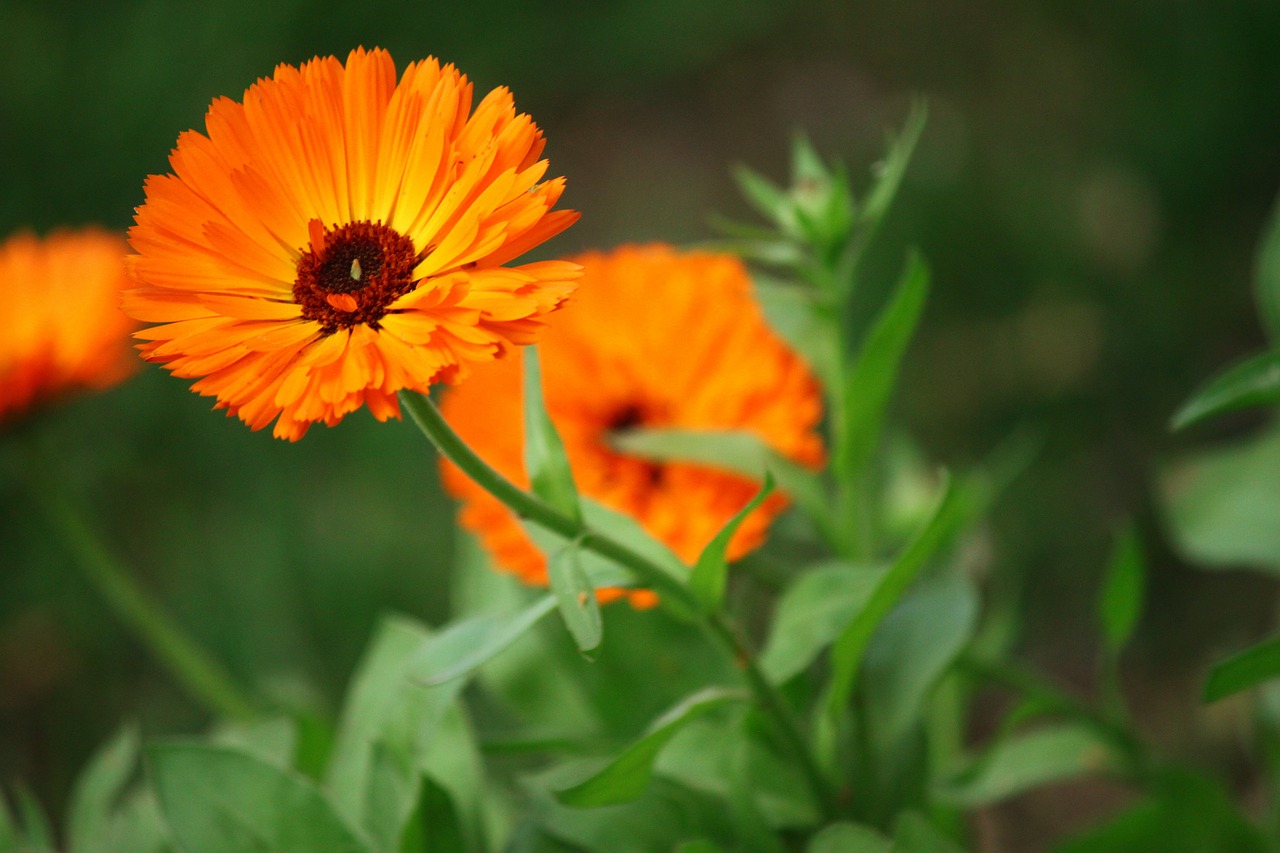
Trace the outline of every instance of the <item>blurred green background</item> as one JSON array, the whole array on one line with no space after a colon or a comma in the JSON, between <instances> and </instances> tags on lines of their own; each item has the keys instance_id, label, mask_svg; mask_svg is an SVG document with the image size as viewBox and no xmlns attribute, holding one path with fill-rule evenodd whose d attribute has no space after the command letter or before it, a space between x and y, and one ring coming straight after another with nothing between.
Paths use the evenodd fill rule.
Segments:
<instances>
[{"instance_id":1,"label":"blurred green background","mask_svg":"<svg viewBox=\"0 0 1280 853\"><path fill-rule=\"evenodd\" d=\"M919 245L934 267L934 295L910 359L898 414L937 462L971 466L1018 426L1042 437L1042 453L996 509L988 540L994 573L1020 596L1025 654L1086 694L1095 648L1091 598L1113 533L1125 517L1137 517L1154 555L1149 607L1128 668L1132 693L1157 740L1232 768L1243 760L1194 703L1205 661L1260 635L1273 615L1274 584L1245 572L1198 574L1170 552L1153 509L1154 473L1172 455L1251 427L1248 417L1175 438L1165 428L1171 411L1224 363L1263 346L1250 289L1253 250L1280 183L1280 4L1265 0L1208 3L1129 0L844 3L815 0L648 0L441 3L175 2L171 0L0 0L0 233L93 222L126 229L147 173L161 172L179 131L200 126L211 98L239 95L276 64L380 44L402 64L430 53L459 65L483 90L506 84L547 133L553 173L569 176L565 204L585 214L552 248L561 253L633 240L705 240L713 212L749 219L728 172L737 161L784 180L791 137L803 129L826 156L843 158L863 177L916 94L927 97L931 118L884 237L882 267L892 272L905 245ZM330 712L378 614L391 607L439 622L448 611L446 571L454 549L450 505L439 495L434 456L410 425L378 425L361 412L292 446L228 420L159 369L147 369L121 389L43 412L39 426L76 489L141 577L242 680L274 698ZM31 504L24 446L0 439L0 783L22 777L57 810L75 769L124 717L140 718L147 732L193 731L206 720L105 611Z\"/></svg>"}]
</instances>

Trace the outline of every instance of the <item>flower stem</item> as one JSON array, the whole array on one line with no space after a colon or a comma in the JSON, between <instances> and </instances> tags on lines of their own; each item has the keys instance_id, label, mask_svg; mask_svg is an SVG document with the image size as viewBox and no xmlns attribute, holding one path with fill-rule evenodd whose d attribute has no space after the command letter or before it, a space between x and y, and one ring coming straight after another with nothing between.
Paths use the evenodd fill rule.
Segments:
<instances>
[{"instance_id":1,"label":"flower stem","mask_svg":"<svg viewBox=\"0 0 1280 853\"><path fill-rule=\"evenodd\" d=\"M687 587L642 555L554 509L539 499L516 486L482 459L457 435L431 400L418 392L403 391L400 399L416 424L437 449L475 482L521 517L545 527L566 539L579 541L581 546L613 561L632 571L641 582L654 588L665 596L673 596L690 612L699 614L704 626L733 659L744 675L759 707L773 723L796 755L805 778L820 809L829 817L834 811L834 794L785 702L760 669L755 656L733 626L719 613L704 613Z\"/></svg>"},{"instance_id":2,"label":"flower stem","mask_svg":"<svg viewBox=\"0 0 1280 853\"><path fill-rule=\"evenodd\" d=\"M170 672L189 695L217 716L246 721L257 716L255 704L241 693L223 667L192 640L147 592L133 580L123 563L113 555L70 494L49 450L33 442L31 455L38 464L31 479L34 496L50 522L60 533L73 554L73 561L85 579L93 585L119 619L156 657Z\"/></svg>"}]
</instances>

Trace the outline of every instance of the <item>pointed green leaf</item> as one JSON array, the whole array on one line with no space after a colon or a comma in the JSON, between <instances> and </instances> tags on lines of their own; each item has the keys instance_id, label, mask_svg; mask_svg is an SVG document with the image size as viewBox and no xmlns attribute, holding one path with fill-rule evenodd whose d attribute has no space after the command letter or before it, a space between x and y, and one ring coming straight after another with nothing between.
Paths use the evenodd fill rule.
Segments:
<instances>
[{"instance_id":1,"label":"pointed green leaf","mask_svg":"<svg viewBox=\"0 0 1280 853\"><path fill-rule=\"evenodd\" d=\"M613 438L614 446L621 452L658 461L681 461L726 469L756 479L771 473L780 490L794 500L806 514L817 520L828 515L825 491L819 478L812 472L777 453L755 434L744 430L704 430L672 428L630 430Z\"/></svg>"},{"instance_id":2,"label":"pointed green leaf","mask_svg":"<svg viewBox=\"0 0 1280 853\"><path fill-rule=\"evenodd\" d=\"M428 686L442 684L470 673L504 650L556 608L556 601L554 595L546 595L516 614L487 614L454 623L443 630L426 645L412 666L412 676Z\"/></svg>"},{"instance_id":3,"label":"pointed green leaf","mask_svg":"<svg viewBox=\"0 0 1280 853\"><path fill-rule=\"evenodd\" d=\"M186 850L232 853L370 853L371 848L348 827L313 783L297 774L276 767L241 751L195 743L172 742L147 748L147 768L163 812L177 843Z\"/></svg>"},{"instance_id":4,"label":"pointed green leaf","mask_svg":"<svg viewBox=\"0 0 1280 853\"><path fill-rule=\"evenodd\" d=\"M1105 647L1111 656L1118 655L1130 638L1141 614L1144 592L1145 560L1140 539L1131 524L1121 534L1115 546L1103 583L1098 603L1099 614Z\"/></svg>"},{"instance_id":5,"label":"pointed green leaf","mask_svg":"<svg viewBox=\"0 0 1280 853\"><path fill-rule=\"evenodd\" d=\"M835 641L866 603L887 570L886 566L859 566L840 561L830 561L805 569L786 589L778 602L771 630L759 660L761 667L773 683L782 683L804 671L826 647Z\"/></svg>"},{"instance_id":6,"label":"pointed green leaf","mask_svg":"<svg viewBox=\"0 0 1280 853\"><path fill-rule=\"evenodd\" d=\"M806 853L891 853L892 842L876 830L864 825L842 822L827 825L812 838L806 849Z\"/></svg>"},{"instance_id":7,"label":"pointed green leaf","mask_svg":"<svg viewBox=\"0 0 1280 853\"><path fill-rule=\"evenodd\" d=\"M877 177L866 197L859 215L859 225L875 228L887 212L896 196L927 119L927 110L923 102L914 103L902 130L897 136L890 139L886 156L877 166Z\"/></svg>"},{"instance_id":8,"label":"pointed green leaf","mask_svg":"<svg viewBox=\"0 0 1280 853\"><path fill-rule=\"evenodd\" d=\"M712 613L719 610L723 601L727 578L727 567L726 552L730 541L742 523L773 491L774 482L771 474L766 473L762 487L742 509L730 519L703 549L693 569L689 582L690 588L705 612Z\"/></svg>"},{"instance_id":9,"label":"pointed green leaf","mask_svg":"<svg viewBox=\"0 0 1280 853\"><path fill-rule=\"evenodd\" d=\"M1261 321L1273 341L1280 342L1280 200L1272 210L1260 241L1255 262L1255 289Z\"/></svg>"},{"instance_id":10,"label":"pointed green leaf","mask_svg":"<svg viewBox=\"0 0 1280 853\"><path fill-rule=\"evenodd\" d=\"M1178 430L1228 412L1254 407L1280 405L1280 352L1268 352L1247 359L1229 368L1195 393L1192 398L1179 409L1172 419L1171 429Z\"/></svg>"},{"instance_id":11,"label":"pointed green leaf","mask_svg":"<svg viewBox=\"0 0 1280 853\"><path fill-rule=\"evenodd\" d=\"M1079 723L1064 723L1000 739L989 750L936 787L938 797L948 803L967 808L991 804L1037 787L1075 777L1110 770L1114 765L1113 758L1095 728Z\"/></svg>"},{"instance_id":12,"label":"pointed green leaf","mask_svg":"<svg viewBox=\"0 0 1280 853\"><path fill-rule=\"evenodd\" d=\"M1280 676L1280 636L1251 647L1213 666L1205 685L1203 698L1205 702L1213 702L1258 685L1263 682Z\"/></svg>"},{"instance_id":13,"label":"pointed green leaf","mask_svg":"<svg viewBox=\"0 0 1280 853\"><path fill-rule=\"evenodd\" d=\"M558 432L547 411L543 396L540 364L536 346L527 346L523 348L524 461L532 492L565 515L577 521L582 520L578 496L568 458Z\"/></svg>"},{"instance_id":14,"label":"pointed green leaf","mask_svg":"<svg viewBox=\"0 0 1280 853\"><path fill-rule=\"evenodd\" d=\"M744 197L764 218L780 224L791 201L783 190L761 175L747 166L739 164L733 168L732 173Z\"/></svg>"},{"instance_id":15,"label":"pointed green leaf","mask_svg":"<svg viewBox=\"0 0 1280 853\"><path fill-rule=\"evenodd\" d=\"M42 806L29 789L20 783L16 789L17 809L25 845L35 853L42 853L55 850L54 835L51 823Z\"/></svg>"},{"instance_id":16,"label":"pointed green leaf","mask_svg":"<svg viewBox=\"0 0 1280 853\"><path fill-rule=\"evenodd\" d=\"M562 619L577 645L580 652L590 652L599 646L602 638L602 623L599 604L593 587L581 563L579 542L575 540L554 554L548 561L548 573L549 583Z\"/></svg>"},{"instance_id":17,"label":"pointed green leaf","mask_svg":"<svg viewBox=\"0 0 1280 853\"><path fill-rule=\"evenodd\" d=\"M919 813L910 811L900 814L895 827L892 853L964 853L964 849L943 833L940 829Z\"/></svg>"},{"instance_id":18,"label":"pointed green leaf","mask_svg":"<svg viewBox=\"0 0 1280 853\"><path fill-rule=\"evenodd\" d=\"M756 273L753 277L753 293L770 327L808 362L824 386L831 387L839 374L840 357L838 340L834 326L822 317L817 295L811 288L775 280Z\"/></svg>"},{"instance_id":19,"label":"pointed green leaf","mask_svg":"<svg viewBox=\"0 0 1280 853\"><path fill-rule=\"evenodd\" d=\"M978 593L972 582L959 574L928 580L919 583L885 619L868 646L863 669L866 719L865 723L876 743L887 751L903 738L922 717L921 710L933 688L972 637L976 626L979 607Z\"/></svg>"},{"instance_id":20,"label":"pointed green leaf","mask_svg":"<svg viewBox=\"0 0 1280 853\"><path fill-rule=\"evenodd\" d=\"M861 351L848 372L839 412L838 439L833 466L839 481L843 483L856 482L875 452L903 358L923 312L929 288L929 271L922 258L914 251L908 259L907 265L889 301L880 312L864 340Z\"/></svg>"},{"instance_id":21,"label":"pointed green leaf","mask_svg":"<svg viewBox=\"0 0 1280 853\"><path fill-rule=\"evenodd\" d=\"M577 784L556 791L555 796L562 804L577 808L594 808L627 802L640 797L649 783L654 762L663 747L687 723L714 709L732 702L742 702L745 697L741 692L709 687L690 696L655 720L643 736L600 770Z\"/></svg>"},{"instance_id":22,"label":"pointed green leaf","mask_svg":"<svg viewBox=\"0 0 1280 853\"><path fill-rule=\"evenodd\" d=\"M125 726L96 754L77 779L71 795L67 820L67 836L70 853L83 853L100 848L121 793L135 768L139 752L139 736L135 726Z\"/></svg>"},{"instance_id":23,"label":"pointed green leaf","mask_svg":"<svg viewBox=\"0 0 1280 853\"><path fill-rule=\"evenodd\" d=\"M1280 470L1280 429L1272 427L1250 438L1184 458L1164 471L1163 484L1164 509L1169 532L1181 552L1195 564L1213 567L1248 567L1280 572L1280 495L1275 472Z\"/></svg>"},{"instance_id":24,"label":"pointed green leaf","mask_svg":"<svg viewBox=\"0 0 1280 853\"><path fill-rule=\"evenodd\" d=\"M865 605L845 627L833 648L831 659L831 674L824 705L824 716L828 724L840 719L850 695L867 646L875 630L901 598L927 562L946 541L953 531L953 516L962 508L959 493L948 475L943 484L941 494L928 521L914 539L903 550L876 584Z\"/></svg>"}]
</instances>

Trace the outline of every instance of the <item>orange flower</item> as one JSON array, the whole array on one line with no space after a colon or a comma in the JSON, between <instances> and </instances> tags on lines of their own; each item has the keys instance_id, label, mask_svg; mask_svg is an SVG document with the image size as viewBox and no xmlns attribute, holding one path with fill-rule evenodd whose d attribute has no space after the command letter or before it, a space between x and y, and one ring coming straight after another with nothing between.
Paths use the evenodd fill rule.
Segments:
<instances>
[{"instance_id":1,"label":"orange flower","mask_svg":"<svg viewBox=\"0 0 1280 853\"><path fill-rule=\"evenodd\" d=\"M638 427L752 431L784 456L808 465L819 464L824 451L814 430L821 416L821 392L804 362L767 326L752 296L749 276L733 256L650 247L629 247L574 258L586 268L579 292L548 331L541 347L546 406L562 437L580 492L635 519L685 561L694 561L704 546L753 495L759 484L737 474L701 465L654 462L618 453L609 446L610 433ZM441 403L444 416L478 454L514 482L527 484L522 461L521 364L512 359L478 369L466 385L451 390ZM445 487L462 501L461 522L480 536L499 564L530 584L546 585L545 561L508 510L449 463L442 464ZM743 523L728 547L734 560L762 543L769 522L786 504L781 497L767 501ZM654 603L652 593L636 591L630 598L638 607Z\"/></svg>"},{"instance_id":2,"label":"orange flower","mask_svg":"<svg viewBox=\"0 0 1280 853\"><path fill-rule=\"evenodd\" d=\"M0 245L0 286L5 302L5 334L0 339L0 419L8 419L38 401L73 388L103 389L120 381L130 373L136 363L129 346L129 333L136 325L119 310L120 293L128 283L122 262L127 250L123 237L95 228L57 231L42 240L29 233L19 233Z\"/></svg>"},{"instance_id":3,"label":"orange flower","mask_svg":"<svg viewBox=\"0 0 1280 853\"><path fill-rule=\"evenodd\" d=\"M430 59L407 66L397 82L395 65L386 51L357 49L344 64L332 57L315 59L297 68L284 64L245 92L243 103L215 99L206 116L207 135L192 130L181 135L170 159L173 174L150 177L129 238L136 252L128 266L139 287L126 296L125 310L140 320L162 324L139 331L143 355L181 377L200 378L192 387L258 430L279 416L273 434L296 441L314 421L333 425L365 403L378 421L400 416L396 392L461 380L473 363L489 361L537 338L542 320L570 294L580 270L564 261L501 266L572 224L578 213L550 210L563 192L563 178L544 180L543 135L527 115L517 115L508 89L494 89L472 110L472 84L452 66Z\"/></svg>"}]
</instances>

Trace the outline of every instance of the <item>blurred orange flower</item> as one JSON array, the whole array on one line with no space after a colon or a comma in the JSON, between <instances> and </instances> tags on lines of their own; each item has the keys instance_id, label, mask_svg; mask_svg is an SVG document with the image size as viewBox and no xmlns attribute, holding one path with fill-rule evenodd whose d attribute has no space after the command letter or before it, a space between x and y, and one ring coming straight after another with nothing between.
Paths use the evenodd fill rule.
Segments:
<instances>
[{"instance_id":1,"label":"blurred orange flower","mask_svg":"<svg viewBox=\"0 0 1280 853\"><path fill-rule=\"evenodd\" d=\"M535 341L542 320L571 293L580 270L565 261L501 266L571 225L578 213L551 210L564 189L563 177L544 181L543 134L526 114L516 115L510 91L494 89L472 110L472 84L452 66L430 59L408 65L399 79L389 53L357 49L343 63L332 57L315 59L297 68L284 64L245 92L243 102L215 99L206 116L206 133L184 132L169 159L173 174L150 177L129 238L137 254L127 260L138 287L126 296L125 310L139 320L162 324L139 331L143 355L181 377L200 378L192 387L257 430L277 418L274 435L296 441L314 421L333 425L364 404L378 420L399 416L397 391L462 380L471 364L493 360L512 346Z\"/></svg>"},{"instance_id":2,"label":"blurred orange flower","mask_svg":"<svg viewBox=\"0 0 1280 853\"><path fill-rule=\"evenodd\" d=\"M0 245L0 288L5 300L5 334L0 340L0 419L8 419L41 400L77 388L104 389L124 379L136 365L128 334L137 325L119 310L121 291L128 285L123 260L128 249L122 236L97 228L56 231L42 240L31 233L19 233Z\"/></svg>"},{"instance_id":3,"label":"blurred orange flower","mask_svg":"<svg viewBox=\"0 0 1280 853\"><path fill-rule=\"evenodd\" d=\"M580 492L632 517L685 561L694 561L704 546L753 495L759 485L740 475L704 465L661 463L621 454L610 447L610 433L641 427L752 431L783 456L810 466L821 463L824 448L814 430L821 418L821 391L805 363L768 327L752 296L749 275L736 257L652 245L574 257L586 269L580 290L546 335L540 347L547 408L563 439ZM513 359L478 368L466 385L450 390L441 404L445 417L479 455L514 482L523 485L521 364ZM443 462L443 479L448 490L462 501L461 523L478 534L501 566L531 584L546 585L545 560L504 505L480 489L451 464ZM757 547L786 500L777 494L746 519L731 542L728 553L732 560ZM651 592L631 592L632 604L646 606L655 602Z\"/></svg>"}]
</instances>

